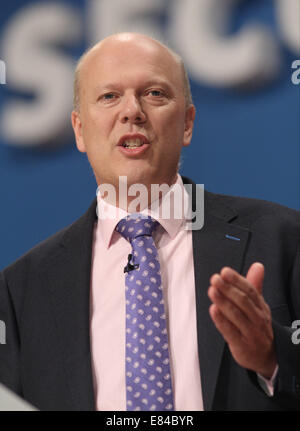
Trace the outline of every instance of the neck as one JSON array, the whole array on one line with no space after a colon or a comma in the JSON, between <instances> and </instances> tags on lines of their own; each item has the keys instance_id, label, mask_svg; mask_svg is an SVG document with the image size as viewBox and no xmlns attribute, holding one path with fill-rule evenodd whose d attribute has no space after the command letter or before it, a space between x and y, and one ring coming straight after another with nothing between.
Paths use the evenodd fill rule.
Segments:
<instances>
[{"instance_id":1,"label":"neck","mask_svg":"<svg viewBox=\"0 0 300 431\"><path fill-rule=\"evenodd\" d=\"M119 182L117 186L110 184L99 184L97 191L97 195L102 199L109 204L122 209L130 213L136 212L140 212L146 208L150 208L153 203L162 199L165 194L169 191L173 184L175 184L177 179L177 173L170 181L151 184L152 183L146 185L142 183L127 184L127 177L119 177Z\"/></svg>"}]
</instances>

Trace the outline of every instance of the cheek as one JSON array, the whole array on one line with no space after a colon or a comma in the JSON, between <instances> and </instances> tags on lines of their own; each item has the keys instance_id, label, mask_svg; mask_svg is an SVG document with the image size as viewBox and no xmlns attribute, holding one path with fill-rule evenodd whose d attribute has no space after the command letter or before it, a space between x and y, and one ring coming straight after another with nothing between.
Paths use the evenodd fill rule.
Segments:
<instances>
[{"instance_id":1,"label":"cheek","mask_svg":"<svg viewBox=\"0 0 300 431\"><path fill-rule=\"evenodd\" d=\"M173 136L173 137L177 135L179 140L184 131L184 123L185 119L184 114L180 109L173 109L171 110L167 110L164 112L160 112L156 120L159 125L161 130L164 134L168 134Z\"/></svg>"},{"instance_id":2,"label":"cheek","mask_svg":"<svg viewBox=\"0 0 300 431\"><path fill-rule=\"evenodd\" d=\"M168 117L163 121L160 122L161 126L158 133L161 141L162 147L168 148L170 147L174 149L178 147L180 149L183 143L184 130L184 126L183 119L177 115L178 116L172 116Z\"/></svg>"},{"instance_id":3,"label":"cheek","mask_svg":"<svg viewBox=\"0 0 300 431\"><path fill-rule=\"evenodd\" d=\"M95 136L99 135L104 136L109 134L109 132L113 126L113 121L112 116L106 113L94 108L89 110L86 114L84 118L84 124L86 131L87 136Z\"/></svg>"}]
</instances>

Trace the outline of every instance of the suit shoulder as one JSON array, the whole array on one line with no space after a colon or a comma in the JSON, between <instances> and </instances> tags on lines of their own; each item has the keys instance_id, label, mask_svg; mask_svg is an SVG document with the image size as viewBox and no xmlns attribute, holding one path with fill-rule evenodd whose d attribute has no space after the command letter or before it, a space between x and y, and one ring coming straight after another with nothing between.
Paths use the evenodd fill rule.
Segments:
<instances>
[{"instance_id":1,"label":"suit shoulder","mask_svg":"<svg viewBox=\"0 0 300 431\"><path fill-rule=\"evenodd\" d=\"M299 236L300 236L300 211L288 207L280 204L260 199L218 194L206 192L206 198L210 205L227 207L234 214L236 219L245 223L249 226L258 223L268 222L273 225L286 225L287 228L296 228Z\"/></svg>"},{"instance_id":2,"label":"suit shoulder","mask_svg":"<svg viewBox=\"0 0 300 431\"><path fill-rule=\"evenodd\" d=\"M205 189L204 198L204 207L206 215L211 214L223 219L232 220L237 218L241 219L256 220L263 218L273 217L274 219L281 220L288 220L296 224L300 224L300 211L288 207L280 204L260 199L214 193ZM198 185L187 177L182 176L184 184L192 184L194 187Z\"/></svg>"},{"instance_id":3,"label":"suit shoulder","mask_svg":"<svg viewBox=\"0 0 300 431\"><path fill-rule=\"evenodd\" d=\"M93 221L95 218L96 210L95 212L96 202L94 201L86 213L69 225L65 227L33 247L8 266L2 271L6 276L19 271L23 273L33 267L36 268L42 267L47 264L48 261L60 251L66 241L67 242L69 237L78 237L86 226L93 226Z\"/></svg>"}]
</instances>

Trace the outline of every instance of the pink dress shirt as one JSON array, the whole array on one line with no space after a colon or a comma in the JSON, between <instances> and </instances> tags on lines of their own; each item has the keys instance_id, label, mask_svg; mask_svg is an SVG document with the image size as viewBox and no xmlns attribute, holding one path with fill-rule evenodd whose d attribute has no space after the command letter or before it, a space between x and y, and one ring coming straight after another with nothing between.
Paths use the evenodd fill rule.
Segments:
<instances>
[{"instance_id":1,"label":"pink dress shirt","mask_svg":"<svg viewBox=\"0 0 300 431\"><path fill-rule=\"evenodd\" d=\"M125 276L123 270L127 262L127 257L131 250L130 243L114 230L119 220L127 215L125 211L119 209L115 218L99 219L95 226L91 275L91 315L90 330L93 376L96 404L96 409L103 411L126 411L125 358ZM175 409L177 411L196 411L203 410L203 404L197 341L194 269L192 239L192 231L184 229L186 222L184 216L180 219L176 218L164 219L154 217L161 223L153 235L159 256L169 338L170 360ZM98 196L98 212L110 212L112 207ZM178 174L176 182L185 192L181 178ZM264 389L268 391L268 386Z\"/></svg>"},{"instance_id":2,"label":"pink dress shirt","mask_svg":"<svg viewBox=\"0 0 300 431\"><path fill-rule=\"evenodd\" d=\"M130 244L118 233L113 230L120 219L127 215L126 211L120 210L116 219L100 219L95 228L93 250L91 282L91 345L96 405L97 410L126 410L125 363L125 281L123 269L127 262L127 257L131 250ZM203 410L203 406L197 342L194 271L193 267L192 232L184 229L185 218L178 219L174 217L170 219L159 219L160 225L154 233L154 240L157 247L161 266L162 283L166 309L167 324L169 337L170 359L175 408L177 410ZM98 197L98 212L107 210L108 204ZM177 182L184 190L181 178L178 174Z\"/></svg>"}]
</instances>

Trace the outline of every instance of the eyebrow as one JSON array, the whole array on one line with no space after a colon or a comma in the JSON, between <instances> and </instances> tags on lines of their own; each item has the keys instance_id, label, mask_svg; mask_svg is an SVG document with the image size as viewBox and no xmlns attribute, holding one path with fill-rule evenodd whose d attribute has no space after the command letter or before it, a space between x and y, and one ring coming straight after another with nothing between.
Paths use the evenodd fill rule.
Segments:
<instances>
[{"instance_id":1,"label":"eyebrow","mask_svg":"<svg viewBox=\"0 0 300 431\"><path fill-rule=\"evenodd\" d=\"M160 79L149 79L142 84L141 87L157 86L161 86L166 87L168 91L172 92L173 91L173 87L168 83L168 81ZM105 90L115 90L119 89L122 84L117 84L112 82L108 82L103 85L97 85L95 88L96 91Z\"/></svg>"}]
</instances>

